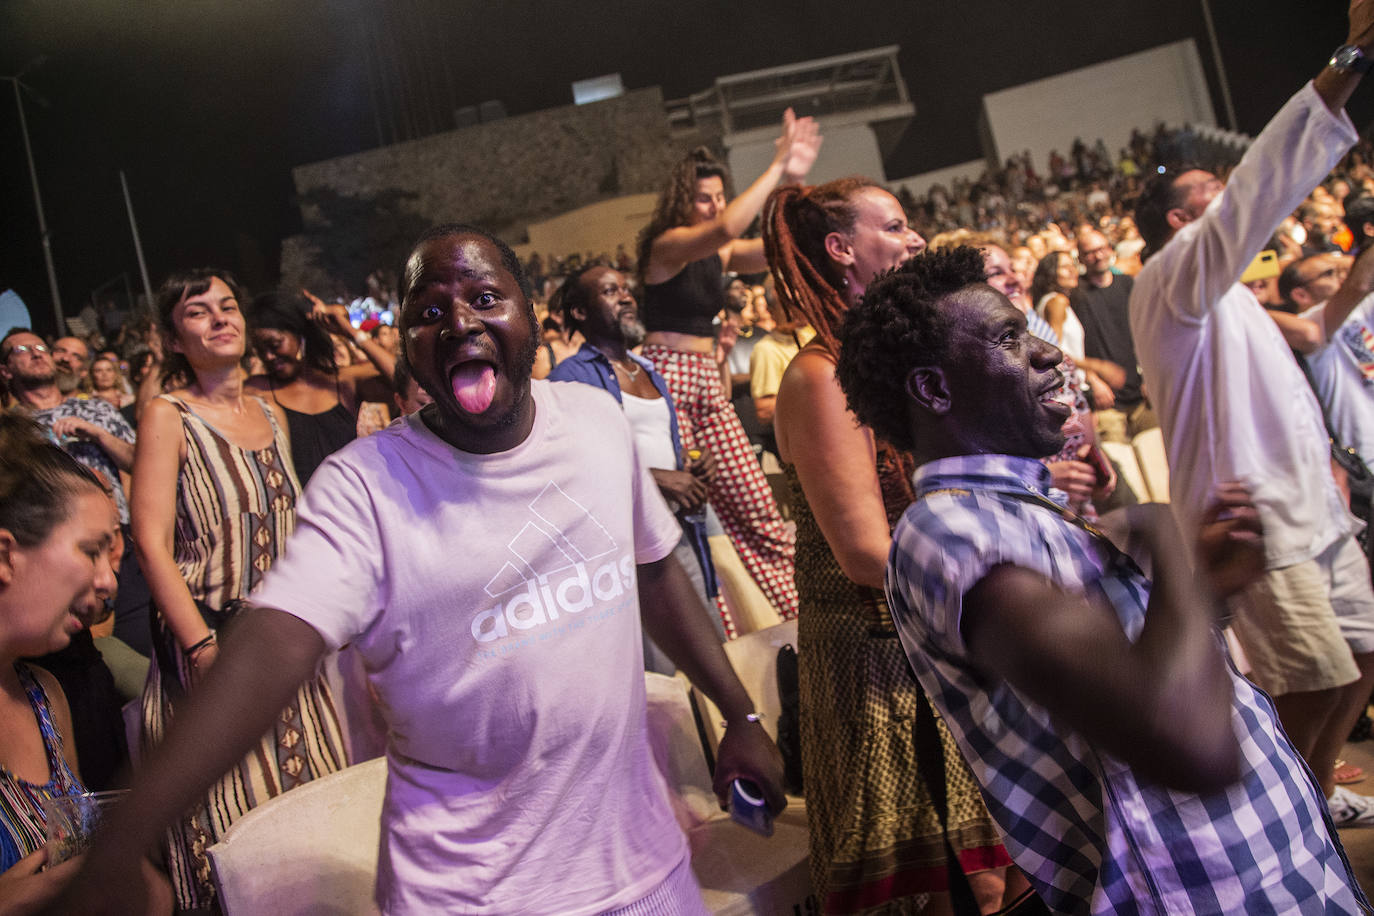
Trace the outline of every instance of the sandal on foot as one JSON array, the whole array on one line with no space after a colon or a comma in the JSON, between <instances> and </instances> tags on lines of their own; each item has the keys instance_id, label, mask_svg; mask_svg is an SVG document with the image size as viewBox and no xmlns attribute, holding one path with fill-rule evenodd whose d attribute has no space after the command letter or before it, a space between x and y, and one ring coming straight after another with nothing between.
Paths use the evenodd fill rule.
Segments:
<instances>
[{"instance_id":1,"label":"sandal on foot","mask_svg":"<svg viewBox=\"0 0 1374 916\"><path fill-rule=\"evenodd\" d=\"M1344 760L1337 760L1334 769L1335 784L1344 785L1358 783L1364 780L1365 774L1362 768L1348 763Z\"/></svg>"}]
</instances>

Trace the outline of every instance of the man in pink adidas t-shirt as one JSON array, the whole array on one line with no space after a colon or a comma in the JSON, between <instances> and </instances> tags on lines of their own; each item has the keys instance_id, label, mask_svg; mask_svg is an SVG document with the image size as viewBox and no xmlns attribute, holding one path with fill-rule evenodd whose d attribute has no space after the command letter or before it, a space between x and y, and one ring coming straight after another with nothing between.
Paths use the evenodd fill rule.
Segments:
<instances>
[{"instance_id":1,"label":"man in pink adidas t-shirt","mask_svg":"<svg viewBox=\"0 0 1374 916\"><path fill-rule=\"evenodd\" d=\"M518 263L506 245L471 227L443 226L424 235L407 263L400 320L406 359L435 403L330 457L316 473L301 504L297 529L158 759L149 766L112 829L122 839L93 851L76 905L107 905L124 857L155 837L156 821L167 820L260 734L292 685L312 671L326 649L355 645L389 724L387 784L376 900L386 913L704 913L687 854L646 741L640 622L689 677L717 701L730 724L720 750L715 783L721 795L737 775L759 783L775 811L783 806L780 759L759 724L746 720L752 708L680 566L669 555L681 532L634 452L633 438L615 400L593 388L529 381L537 331Z\"/></svg>"}]
</instances>

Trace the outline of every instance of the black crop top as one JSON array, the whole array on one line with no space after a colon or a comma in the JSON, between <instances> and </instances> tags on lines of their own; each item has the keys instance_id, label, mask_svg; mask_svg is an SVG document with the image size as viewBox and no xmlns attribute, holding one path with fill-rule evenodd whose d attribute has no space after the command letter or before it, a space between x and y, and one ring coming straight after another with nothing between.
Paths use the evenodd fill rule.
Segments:
<instances>
[{"instance_id":1,"label":"black crop top","mask_svg":"<svg viewBox=\"0 0 1374 916\"><path fill-rule=\"evenodd\" d=\"M722 262L718 253L707 258L690 263L664 283L644 285L642 319L648 332L673 332L705 337L715 337L714 320L726 303L722 286Z\"/></svg>"}]
</instances>

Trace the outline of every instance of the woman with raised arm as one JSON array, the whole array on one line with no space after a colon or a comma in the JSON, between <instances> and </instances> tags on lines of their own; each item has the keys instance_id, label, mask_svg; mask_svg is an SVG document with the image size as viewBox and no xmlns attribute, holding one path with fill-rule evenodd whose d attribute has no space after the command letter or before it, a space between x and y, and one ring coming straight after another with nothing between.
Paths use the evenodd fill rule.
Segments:
<instances>
[{"instance_id":1,"label":"woman with raised arm","mask_svg":"<svg viewBox=\"0 0 1374 916\"><path fill-rule=\"evenodd\" d=\"M850 414L835 375L838 326L874 277L903 263L925 247L896 198L870 180L854 177L811 187L785 187L773 193L764 212L763 237L779 303L793 321L807 321L817 333L787 367L775 402L775 433L790 485L796 530L802 757L810 836L810 869L823 913L904 913L917 911L918 896L936 894L927 912L948 912L945 854L939 823L915 764L913 724L919 687L910 672L882 591L893 526L912 501L910 457L879 441ZM982 905L996 909L1004 887L1004 867L1010 863L967 768L943 727L951 837Z\"/></svg>"},{"instance_id":2,"label":"woman with raised arm","mask_svg":"<svg viewBox=\"0 0 1374 916\"><path fill-rule=\"evenodd\" d=\"M217 657L217 629L230 625L239 605L269 568L294 524L299 485L293 472L283 410L246 392L241 364L249 335L232 279L224 272L201 269L174 275L163 284L156 301L164 339L164 373L173 389L150 402L141 417L134 468L133 529L139 556L158 611L155 651L143 700L144 740L153 745L161 740L181 699L196 685ZM279 793L348 765L334 705L322 676L305 682L260 744L213 787L207 797L169 831L168 866L180 909L212 907L214 896L205 852L241 814Z\"/></svg>"},{"instance_id":3,"label":"woman with raised arm","mask_svg":"<svg viewBox=\"0 0 1374 916\"><path fill-rule=\"evenodd\" d=\"M255 298L252 313L252 341L266 372L247 379L245 390L280 407L286 417L294 469L302 487L323 460L356 437L358 422L358 380L382 375L389 384L394 367L394 357L387 348L367 334L351 328L345 307L268 292ZM332 336L352 338L368 357L369 363L341 367L336 364Z\"/></svg>"},{"instance_id":4,"label":"woman with raised arm","mask_svg":"<svg viewBox=\"0 0 1374 916\"><path fill-rule=\"evenodd\" d=\"M704 147L693 151L676 166L647 227L640 234L637 262L644 291L642 317L648 332L642 353L666 379L679 413L685 447L707 447L716 456L720 473L709 494L711 503L747 569L775 608L786 618L796 616L796 593L793 577L794 546L722 380L723 355L718 358L715 319L724 307L723 272L751 273L766 269L761 239L740 239L776 186L801 182L814 162L821 142L816 123L810 118L797 119L788 108L771 164L745 191L727 204L725 197L725 170Z\"/></svg>"},{"instance_id":5,"label":"woman with raised arm","mask_svg":"<svg viewBox=\"0 0 1374 916\"><path fill-rule=\"evenodd\" d=\"M57 680L45 670L20 659L43 656L62 649L115 591L119 524L112 498L94 474L56 446L35 422L15 414L0 414L0 912L32 912L49 902L75 870L75 860L40 872L47 862L46 821L41 803L50 798L83 793L69 707ZM165 879L146 860L140 865L145 888L152 896L147 912L170 912L171 895Z\"/></svg>"}]
</instances>

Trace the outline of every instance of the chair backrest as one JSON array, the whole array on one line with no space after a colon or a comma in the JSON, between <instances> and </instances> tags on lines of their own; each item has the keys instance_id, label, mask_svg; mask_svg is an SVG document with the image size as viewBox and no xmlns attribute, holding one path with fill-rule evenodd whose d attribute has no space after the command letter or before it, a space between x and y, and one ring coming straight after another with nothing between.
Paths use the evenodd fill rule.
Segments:
<instances>
[{"instance_id":1,"label":"chair backrest","mask_svg":"<svg viewBox=\"0 0 1374 916\"><path fill-rule=\"evenodd\" d=\"M685 832L717 815L719 810L712 786L712 781L688 694L689 686L685 679L646 672L647 718L649 739L656 763L667 784L675 816Z\"/></svg>"},{"instance_id":2,"label":"chair backrest","mask_svg":"<svg viewBox=\"0 0 1374 916\"><path fill-rule=\"evenodd\" d=\"M315 780L267 802L240 818L207 853L225 916L253 916L263 913L285 916L326 913L332 916L370 916L377 913L374 896L381 813L387 775L386 758L378 758Z\"/></svg>"},{"instance_id":3,"label":"chair backrest","mask_svg":"<svg viewBox=\"0 0 1374 916\"><path fill-rule=\"evenodd\" d=\"M1135 452L1143 475L1155 502L1170 502L1170 482L1169 469L1162 431L1158 426L1140 433L1132 441L1132 446Z\"/></svg>"},{"instance_id":4,"label":"chair backrest","mask_svg":"<svg viewBox=\"0 0 1374 916\"><path fill-rule=\"evenodd\" d=\"M740 637L725 644L724 649L736 672L754 703L754 710L764 715L762 723L769 736L776 741L777 723L781 708L776 677L778 651L785 645L797 646L797 623L794 619ZM710 748L713 755L723 734L722 717L718 709L694 686L693 691L701 713Z\"/></svg>"}]
</instances>

